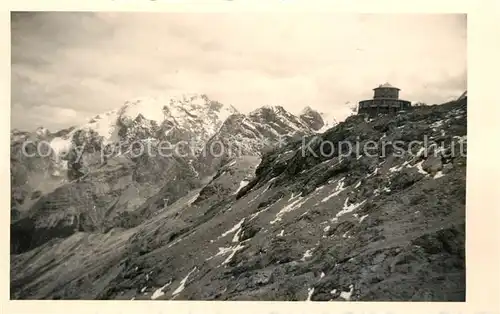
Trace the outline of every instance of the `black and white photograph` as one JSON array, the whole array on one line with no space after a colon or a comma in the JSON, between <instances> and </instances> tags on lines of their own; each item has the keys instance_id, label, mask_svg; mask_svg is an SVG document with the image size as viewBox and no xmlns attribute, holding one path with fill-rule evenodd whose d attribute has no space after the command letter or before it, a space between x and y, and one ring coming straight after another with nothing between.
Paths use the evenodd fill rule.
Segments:
<instances>
[{"instance_id":1,"label":"black and white photograph","mask_svg":"<svg viewBox=\"0 0 500 314\"><path fill-rule=\"evenodd\" d=\"M329 301L336 302L387 301L466 302L467 45L467 14L308 12L201 12L11 11L10 16L11 59L10 146L10 300L56 300Z\"/></svg>"}]
</instances>

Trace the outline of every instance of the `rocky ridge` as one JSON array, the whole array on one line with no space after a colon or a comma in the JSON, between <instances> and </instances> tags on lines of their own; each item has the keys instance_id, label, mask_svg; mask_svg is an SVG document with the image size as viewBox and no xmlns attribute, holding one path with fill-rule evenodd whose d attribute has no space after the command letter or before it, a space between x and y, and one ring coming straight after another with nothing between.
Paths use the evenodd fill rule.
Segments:
<instances>
[{"instance_id":1,"label":"rocky ridge","mask_svg":"<svg viewBox=\"0 0 500 314\"><path fill-rule=\"evenodd\" d=\"M266 106L247 115L240 114L231 106L224 105L205 96L188 94L174 98L142 99L126 102L122 107L93 117L87 124L54 133L42 128L33 133L13 131L11 150L12 214L12 252L19 253L38 246L54 238L68 236L76 232L105 232L116 227L128 228L139 224L157 211L171 204L194 188L201 188L222 166L238 156L259 156L264 149L277 143L283 138L304 134L311 134L315 131L309 124L278 106ZM213 154L203 154L214 144L224 143L240 149L233 154L212 158ZM27 157L21 152L27 140L33 141L27 148L35 153L38 144L42 142L50 144L39 146L48 151L41 156ZM172 146L185 141L188 151L178 153L162 150L162 142Z\"/></svg>"},{"instance_id":2,"label":"rocky ridge","mask_svg":"<svg viewBox=\"0 0 500 314\"><path fill-rule=\"evenodd\" d=\"M78 231L64 238L54 238L37 247L11 257L11 299L115 299L238 300L381 301L395 300L416 301L465 301L465 187L467 132L467 98L444 105L420 107L396 116L381 116L371 120L361 116L353 116L322 134L309 134L255 157L242 156L223 164L209 181L195 188L160 210L153 209L146 221L101 233ZM371 140L375 143L376 154L346 154L346 145L332 151L326 143L357 142L362 147ZM391 144L397 142L406 148L403 155ZM438 146L426 146L426 138Z\"/></svg>"}]
</instances>

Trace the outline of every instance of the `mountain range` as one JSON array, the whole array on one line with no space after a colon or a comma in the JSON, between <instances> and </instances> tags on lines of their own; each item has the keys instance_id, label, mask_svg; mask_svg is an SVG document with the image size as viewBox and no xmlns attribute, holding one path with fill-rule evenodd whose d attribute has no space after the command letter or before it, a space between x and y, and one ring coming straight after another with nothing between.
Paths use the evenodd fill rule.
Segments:
<instances>
[{"instance_id":1,"label":"mountain range","mask_svg":"<svg viewBox=\"0 0 500 314\"><path fill-rule=\"evenodd\" d=\"M257 156L280 141L284 143L292 138L315 133L326 125L321 114L307 106L297 117L280 106L264 106L247 114L241 114L234 107L211 100L205 95L184 94L174 97L129 100L120 108L97 115L85 124L52 133L44 128L39 128L33 133L12 131L11 152L12 218L30 230L36 230L32 235L28 248L41 244L62 232L70 234L76 231L106 230L116 226L129 225L131 220L137 221L137 209L161 190L162 194L161 206L165 206L187 193L190 189L200 186L224 164L238 156Z\"/></svg>"},{"instance_id":2,"label":"mountain range","mask_svg":"<svg viewBox=\"0 0 500 314\"><path fill-rule=\"evenodd\" d=\"M42 128L32 132L12 131L11 139L11 299L286 300L328 301L333 300L396 300L465 301L465 186L466 156L447 154L451 150L467 148L467 97L441 105L419 107L396 116L380 116L372 119L359 115L331 119L309 107L295 115L278 106L264 106L246 114L201 94L159 99L140 99L128 102L118 109L95 116L86 124L53 133ZM425 147L422 143L410 147L411 154L398 155L390 149L382 155L345 155L342 150L324 149L326 143L356 142L361 144L399 141L407 146L425 136L440 144L440 148Z\"/></svg>"}]
</instances>

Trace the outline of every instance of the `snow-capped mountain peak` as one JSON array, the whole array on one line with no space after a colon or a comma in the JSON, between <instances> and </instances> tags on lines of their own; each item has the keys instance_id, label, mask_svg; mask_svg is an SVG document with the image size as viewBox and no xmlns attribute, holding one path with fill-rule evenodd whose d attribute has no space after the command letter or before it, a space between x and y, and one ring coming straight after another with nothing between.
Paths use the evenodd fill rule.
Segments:
<instances>
[{"instance_id":1,"label":"snow-capped mountain peak","mask_svg":"<svg viewBox=\"0 0 500 314\"><path fill-rule=\"evenodd\" d=\"M119 114L122 119L128 118L133 120L140 114L146 119L154 121L160 124L167 119L172 119L182 124L196 116L201 118L205 113L216 117L220 120L225 120L228 116L238 112L235 108L229 105L224 105L209 99L208 96L201 94L181 94L183 95L172 96L152 97L135 99L127 102L119 109Z\"/></svg>"},{"instance_id":2,"label":"snow-capped mountain peak","mask_svg":"<svg viewBox=\"0 0 500 314\"><path fill-rule=\"evenodd\" d=\"M273 124L277 124L295 131L302 131L305 129L309 129L310 127L306 122L302 120L298 117L287 111L283 106L277 105L265 105L249 113L248 116L257 121L263 121L260 123Z\"/></svg>"},{"instance_id":3,"label":"snow-capped mountain peak","mask_svg":"<svg viewBox=\"0 0 500 314\"><path fill-rule=\"evenodd\" d=\"M313 109L309 106L304 107L300 112L299 115L307 114L312 112L316 112L317 111Z\"/></svg>"},{"instance_id":4,"label":"snow-capped mountain peak","mask_svg":"<svg viewBox=\"0 0 500 314\"><path fill-rule=\"evenodd\" d=\"M278 114L286 112L286 110L280 105L264 105L250 112L249 115L256 115L261 114L264 112L272 112L276 114Z\"/></svg>"},{"instance_id":5,"label":"snow-capped mountain peak","mask_svg":"<svg viewBox=\"0 0 500 314\"><path fill-rule=\"evenodd\" d=\"M194 137L204 141L213 135L229 116L238 112L233 106L219 103L210 99L206 94L185 93L183 94L166 95L157 97L142 97L127 101L119 108L95 116L87 123L77 127L69 133L62 137L57 137L52 140L51 145L57 154L67 150L71 147L74 134L78 132L92 133L99 137L104 145L115 143L121 140L133 140L137 133L135 129L140 129L139 133L153 136L162 124L167 123L169 130L173 128L186 132L195 133Z\"/></svg>"}]
</instances>

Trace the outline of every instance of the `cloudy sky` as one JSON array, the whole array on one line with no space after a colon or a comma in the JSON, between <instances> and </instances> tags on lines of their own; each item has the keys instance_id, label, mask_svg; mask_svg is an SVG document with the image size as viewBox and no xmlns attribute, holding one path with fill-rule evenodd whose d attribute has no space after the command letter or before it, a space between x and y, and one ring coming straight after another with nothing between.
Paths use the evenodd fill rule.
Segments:
<instances>
[{"instance_id":1,"label":"cloudy sky","mask_svg":"<svg viewBox=\"0 0 500 314\"><path fill-rule=\"evenodd\" d=\"M12 96L11 127L30 130L42 125L53 130L84 122L96 114L119 107L125 100L143 96L153 96L182 91L207 94L210 98L233 105L243 112L268 104L281 105L294 113L308 105L320 110L333 112L343 110L348 102L354 103L372 96L372 88L387 81L401 88L400 98L429 103L439 103L460 95L466 87L466 18L462 15L376 15L265 13L61 13L20 13L12 15Z\"/></svg>"}]
</instances>

